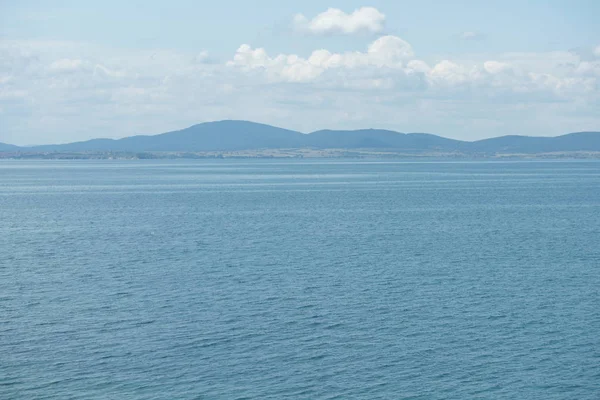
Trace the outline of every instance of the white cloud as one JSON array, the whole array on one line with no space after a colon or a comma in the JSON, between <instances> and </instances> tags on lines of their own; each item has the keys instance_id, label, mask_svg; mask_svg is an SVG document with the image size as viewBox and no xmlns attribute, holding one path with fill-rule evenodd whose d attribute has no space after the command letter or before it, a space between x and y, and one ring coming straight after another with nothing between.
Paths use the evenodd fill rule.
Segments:
<instances>
[{"instance_id":1,"label":"white cloud","mask_svg":"<svg viewBox=\"0 0 600 400\"><path fill-rule=\"evenodd\" d=\"M586 61L583 61L576 67L575 71L578 75L587 76L596 76L600 77L600 61L594 61L590 62Z\"/></svg>"},{"instance_id":2,"label":"white cloud","mask_svg":"<svg viewBox=\"0 0 600 400\"><path fill-rule=\"evenodd\" d=\"M446 98L469 96L487 99L500 98L512 98L514 102L531 101L565 101L576 96L598 95L597 63L583 62L568 52L540 53L516 53L503 55L497 60L466 61L444 60L434 63L431 68L427 62L415 58L412 46L400 38L393 36L384 36L371 43L366 52L333 53L324 49L314 51L306 58L293 54L281 54L271 57L264 48L253 49L248 45L242 45L228 65L259 81L264 77L267 84L290 82L301 83L318 90L390 91L401 91L406 94L418 92L423 96Z\"/></svg>"},{"instance_id":3,"label":"white cloud","mask_svg":"<svg viewBox=\"0 0 600 400\"><path fill-rule=\"evenodd\" d=\"M430 71L428 75L432 83L443 85L457 85L467 83L469 80L471 72L466 67L447 60L443 60L434 66Z\"/></svg>"},{"instance_id":4,"label":"white cloud","mask_svg":"<svg viewBox=\"0 0 600 400\"><path fill-rule=\"evenodd\" d=\"M507 63L495 61L488 61L484 62L483 66L486 71L491 74L497 74L505 72L509 72L512 70L511 66Z\"/></svg>"},{"instance_id":5,"label":"white cloud","mask_svg":"<svg viewBox=\"0 0 600 400\"><path fill-rule=\"evenodd\" d=\"M411 45L399 37L383 35L361 51L337 52L320 48L308 54L270 54L264 49L242 44L228 63L206 62L208 55L198 51L188 53L169 50L117 50L66 42L0 41L0 142L24 144L79 140L94 137L115 137L143 133L158 133L205 121L231 118L253 120L308 131L319 128L384 127L406 131L415 130L460 136L470 129L492 136L509 130L532 134L564 133L570 130L597 129L600 124L600 60L590 60L568 52L499 54L480 59L419 59Z\"/></svg>"},{"instance_id":6,"label":"white cloud","mask_svg":"<svg viewBox=\"0 0 600 400\"><path fill-rule=\"evenodd\" d=\"M369 46L368 51L369 56L380 66L385 65L395 64L402 60L410 58L414 56L413 50L410 44L396 36L383 36L375 41Z\"/></svg>"},{"instance_id":7,"label":"white cloud","mask_svg":"<svg viewBox=\"0 0 600 400\"><path fill-rule=\"evenodd\" d=\"M598 45L594 50L594 54L596 57L600 57L600 45Z\"/></svg>"},{"instance_id":8,"label":"white cloud","mask_svg":"<svg viewBox=\"0 0 600 400\"><path fill-rule=\"evenodd\" d=\"M366 90L401 90L406 92L419 91L437 96L450 97L459 93L487 97L506 96L510 95L525 101L525 96L550 99L555 95L562 98L580 93L595 93L594 88L598 71L597 63L584 62L569 52L539 53L515 53L503 55L497 60L466 61L442 60L430 66L426 61L416 59L412 46L401 38L394 36L383 36L372 42L365 52L334 53L325 49L315 50L307 58L294 54L279 54L271 57L264 48L253 48L247 44L240 46L233 58L227 65L259 82L263 77L268 85L289 82L311 84L316 88Z\"/></svg>"},{"instance_id":9,"label":"white cloud","mask_svg":"<svg viewBox=\"0 0 600 400\"><path fill-rule=\"evenodd\" d=\"M385 20L385 15L375 8L371 7L362 7L348 14L341 10L334 8L330 8L309 20L303 14L297 14L294 18L294 27L300 31L318 35L329 34L353 34L361 32L376 33L383 32Z\"/></svg>"},{"instance_id":10,"label":"white cloud","mask_svg":"<svg viewBox=\"0 0 600 400\"><path fill-rule=\"evenodd\" d=\"M197 54L194 58L194 61L198 63L205 63L210 62L210 58L208 52L206 51L201 51L201 52Z\"/></svg>"},{"instance_id":11,"label":"white cloud","mask_svg":"<svg viewBox=\"0 0 600 400\"><path fill-rule=\"evenodd\" d=\"M281 54L275 57L270 57L263 48L253 49L248 45L244 44L238 48L233 59L227 65L239 67L247 71L258 69L264 70L271 81L279 81L298 82L309 81L320 75L322 71L320 67L312 64L306 60L301 58L296 55L285 55Z\"/></svg>"},{"instance_id":12,"label":"white cloud","mask_svg":"<svg viewBox=\"0 0 600 400\"><path fill-rule=\"evenodd\" d=\"M371 66L377 67L402 68L403 62L414 56L412 48L406 41L394 36L384 36L371 43L365 53L358 52L332 53L324 49L314 51L307 59L301 57L297 55L290 55L280 54L271 58L263 48L252 49L247 43L239 47L232 61L228 62L229 66L239 67L246 70L263 69L270 79L275 81L304 82L315 80L326 70L340 68L363 68Z\"/></svg>"},{"instance_id":13,"label":"white cloud","mask_svg":"<svg viewBox=\"0 0 600 400\"><path fill-rule=\"evenodd\" d=\"M418 72L425 73L425 74L430 72L431 68L426 62L419 60L412 60L407 63L407 68L414 71Z\"/></svg>"}]
</instances>

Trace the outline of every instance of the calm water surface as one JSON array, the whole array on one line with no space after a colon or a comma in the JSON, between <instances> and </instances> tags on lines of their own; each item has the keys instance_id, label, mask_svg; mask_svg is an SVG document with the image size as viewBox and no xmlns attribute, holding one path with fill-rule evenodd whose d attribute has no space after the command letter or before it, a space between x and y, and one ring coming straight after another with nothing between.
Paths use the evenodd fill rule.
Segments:
<instances>
[{"instance_id":1,"label":"calm water surface","mask_svg":"<svg viewBox=\"0 0 600 400\"><path fill-rule=\"evenodd\" d=\"M441 162L239 161L218 160L174 162L0 161L0 399L435 399L600 399L600 162Z\"/></svg>"}]
</instances>

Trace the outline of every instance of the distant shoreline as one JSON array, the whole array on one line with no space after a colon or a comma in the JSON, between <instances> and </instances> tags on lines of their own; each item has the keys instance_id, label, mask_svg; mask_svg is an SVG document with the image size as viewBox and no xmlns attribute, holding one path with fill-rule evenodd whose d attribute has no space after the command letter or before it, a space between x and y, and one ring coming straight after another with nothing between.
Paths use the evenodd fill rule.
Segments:
<instances>
[{"instance_id":1,"label":"distant shoreline","mask_svg":"<svg viewBox=\"0 0 600 400\"><path fill-rule=\"evenodd\" d=\"M150 136L140 135L116 139L94 139L80 142L21 147L0 142L0 150L5 158L199 158L215 158L244 157L248 158L293 157L432 157L531 157L531 155L560 158L567 154L571 157L597 158L600 151L600 132L575 132L553 137L538 137L511 135L473 141L458 140L427 133L404 133L381 129L337 130L321 130L306 134L296 131L248 121L226 120L197 124L184 129Z\"/></svg>"},{"instance_id":2,"label":"distant shoreline","mask_svg":"<svg viewBox=\"0 0 600 400\"><path fill-rule=\"evenodd\" d=\"M498 160L509 159L600 159L600 152L585 151L534 153L473 153L451 152L432 152L412 153L400 151L373 149L314 149L303 148L299 149L274 149L212 152L20 152L0 152L0 160L133 160L156 159L304 159L327 158L362 159L366 158L395 159L430 159L434 158L449 159L494 159Z\"/></svg>"}]
</instances>

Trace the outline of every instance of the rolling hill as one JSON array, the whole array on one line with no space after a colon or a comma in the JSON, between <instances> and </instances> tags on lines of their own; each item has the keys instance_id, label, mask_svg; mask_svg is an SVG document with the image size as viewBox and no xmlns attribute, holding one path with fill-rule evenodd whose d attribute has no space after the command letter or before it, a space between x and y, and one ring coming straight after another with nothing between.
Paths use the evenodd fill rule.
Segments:
<instances>
[{"instance_id":1,"label":"rolling hill","mask_svg":"<svg viewBox=\"0 0 600 400\"><path fill-rule=\"evenodd\" d=\"M1 152L17 151L21 149L17 146L12 145L3 143L0 143L0 152Z\"/></svg>"},{"instance_id":2,"label":"rolling hill","mask_svg":"<svg viewBox=\"0 0 600 400\"><path fill-rule=\"evenodd\" d=\"M497 153L537 153L560 152L585 151L600 151L600 132L577 132L555 137L540 137L518 136L513 135L481 140L469 143L465 146L465 150L472 152Z\"/></svg>"},{"instance_id":3,"label":"rolling hill","mask_svg":"<svg viewBox=\"0 0 600 400\"><path fill-rule=\"evenodd\" d=\"M456 140L425 133L401 133L393 131L376 129L354 130L320 130L308 134L258 123L243 121L228 120L198 124L184 129L151 136L133 136L117 140L109 139L97 139L66 144L20 147L0 143L0 152L44 153L64 152L207 152L273 149L295 149L302 148L325 149L370 149L395 151L411 153L456 152L471 154L571 152L576 151L600 152L600 132L578 132L556 137L505 136L471 142Z\"/></svg>"}]
</instances>

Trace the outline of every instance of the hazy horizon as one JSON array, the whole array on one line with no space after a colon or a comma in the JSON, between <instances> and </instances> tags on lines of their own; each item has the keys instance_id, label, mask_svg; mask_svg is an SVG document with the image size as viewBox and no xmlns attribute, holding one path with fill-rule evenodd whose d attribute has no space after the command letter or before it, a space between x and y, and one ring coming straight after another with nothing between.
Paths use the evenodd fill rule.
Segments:
<instances>
[{"instance_id":1,"label":"hazy horizon","mask_svg":"<svg viewBox=\"0 0 600 400\"><path fill-rule=\"evenodd\" d=\"M100 136L76 141L77 142L83 142L93 140L118 140L128 138L135 136L154 136L169 133L176 132L180 130L184 130L192 127L198 125L223 122L239 122L253 124L266 125L285 130L289 130L306 135L309 135L316 132L329 130L336 131L354 131L367 130L380 131L389 129L373 127L350 129L337 129L323 128L308 132L297 131L284 126L272 125L265 123L253 121L229 119L227 120L223 120L207 121L173 130L168 132L161 132L150 134L141 133L122 137L104 137ZM439 137L468 142L475 142L481 140L496 138L503 136L510 136L513 134L509 134L498 136L488 136L470 140L466 139L461 139L433 132L402 132L393 130L388 130L390 131L400 134L432 134ZM0 141L0 143L11 145L15 145L23 148L50 145L59 145L75 143L67 141L65 142L43 143L21 144L9 143ZM565 132L560 134L544 136L541 135L536 137L557 137L575 133L590 132L590 131L571 132ZM518 136L534 136L533 135L525 135Z\"/></svg>"},{"instance_id":2,"label":"hazy horizon","mask_svg":"<svg viewBox=\"0 0 600 400\"><path fill-rule=\"evenodd\" d=\"M171 1L168 7L157 1L120 3L110 1L94 4L69 1L58 3L38 1L0 2L0 142L21 145L66 143L102 137L119 138L140 134L149 135L180 129L202 122L229 119L248 120L305 132L321 129L353 129L376 128L407 132L426 132L468 141L505 135L555 136L571 132L600 130L600 29L594 16L600 14L600 3L588 0L519 2L514 0L493 4L464 1L449 3L434 2L349 1L326 4L313 0L300 3L263 0L252 4L227 1L204 5L189 1Z\"/></svg>"}]
</instances>

